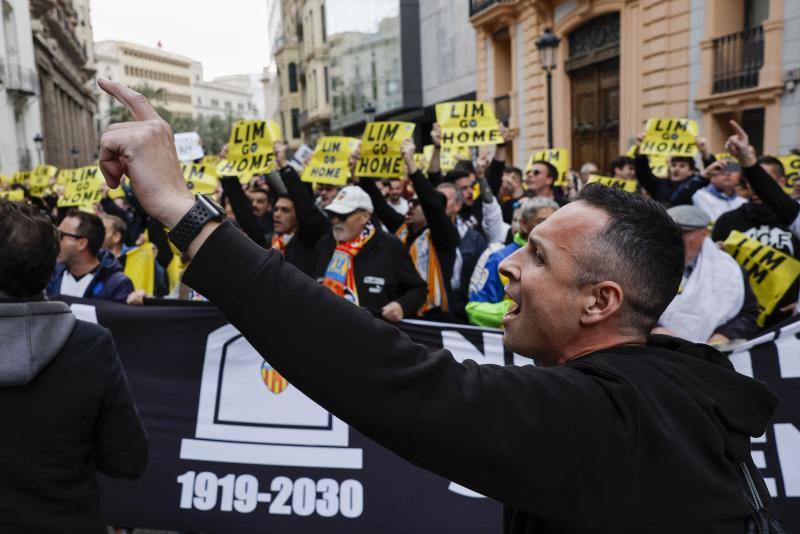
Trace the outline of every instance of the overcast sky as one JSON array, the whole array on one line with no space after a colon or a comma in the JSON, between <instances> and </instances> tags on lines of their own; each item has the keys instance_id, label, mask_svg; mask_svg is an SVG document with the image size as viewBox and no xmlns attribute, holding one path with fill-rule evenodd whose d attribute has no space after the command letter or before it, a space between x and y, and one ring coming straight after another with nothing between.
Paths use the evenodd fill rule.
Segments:
<instances>
[{"instance_id":1,"label":"overcast sky","mask_svg":"<svg viewBox=\"0 0 800 534\"><path fill-rule=\"evenodd\" d=\"M135 0L131 2L122 2L118 0L91 0L92 21L94 40L123 40L154 47L161 40L164 50L183 55L203 63L206 80L225 75L260 73L268 60L270 38L267 34L266 0L226 0L213 2L206 0Z\"/></svg>"}]
</instances>

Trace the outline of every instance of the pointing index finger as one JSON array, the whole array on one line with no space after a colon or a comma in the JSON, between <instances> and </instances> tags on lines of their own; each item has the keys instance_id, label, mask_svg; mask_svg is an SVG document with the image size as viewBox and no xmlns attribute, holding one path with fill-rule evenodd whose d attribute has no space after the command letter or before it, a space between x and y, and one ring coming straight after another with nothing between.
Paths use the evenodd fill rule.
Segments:
<instances>
[{"instance_id":1,"label":"pointing index finger","mask_svg":"<svg viewBox=\"0 0 800 534\"><path fill-rule=\"evenodd\" d=\"M748 138L747 134L738 123L734 120L730 120L729 122L731 126L734 130L737 136L741 138Z\"/></svg>"},{"instance_id":2,"label":"pointing index finger","mask_svg":"<svg viewBox=\"0 0 800 534\"><path fill-rule=\"evenodd\" d=\"M104 79L99 79L98 84L102 90L115 98L129 110L136 121L157 120L162 119L151 104L144 96L130 88L119 83Z\"/></svg>"}]
</instances>

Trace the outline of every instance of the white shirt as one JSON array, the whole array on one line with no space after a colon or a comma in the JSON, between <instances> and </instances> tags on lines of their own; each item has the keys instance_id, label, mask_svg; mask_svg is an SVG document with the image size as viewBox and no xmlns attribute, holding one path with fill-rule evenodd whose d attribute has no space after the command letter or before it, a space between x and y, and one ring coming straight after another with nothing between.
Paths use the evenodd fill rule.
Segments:
<instances>
[{"instance_id":1,"label":"white shirt","mask_svg":"<svg viewBox=\"0 0 800 534\"><path fill-rule=\"evenodd\" d=\"M709 186L699 190L692 196L692 203L696 206L700 208L708 214L712 222L715 222L722 214L735 209L746 203L746 199L737 195L730 198L722 198L708 189L713 186Z\"/></svg>"},{"instance_id":2,"label":"white shirt","mask_svg":"<svg viewBox=\"0 0 800 534\"><path fill-rule=\"evenodd\" d=\"M95 273L89 273L80 278L80 280L76 280L67 268L64 273L59 292L62 295L82 298L95 275Z\"/></svg>"},{"instance_id":3,"label":"white shirt","mask_svg":"<svg viewBox=\"0 0 800 534\"><path fill-rule=\"evenodd\" d=\"M405 216L409 209L409 205L408 201L404 198L400 197L399 201L395 204L391 202L391 201L387 199L387 203L399 214Z\"/></svg>"}]
</instances>

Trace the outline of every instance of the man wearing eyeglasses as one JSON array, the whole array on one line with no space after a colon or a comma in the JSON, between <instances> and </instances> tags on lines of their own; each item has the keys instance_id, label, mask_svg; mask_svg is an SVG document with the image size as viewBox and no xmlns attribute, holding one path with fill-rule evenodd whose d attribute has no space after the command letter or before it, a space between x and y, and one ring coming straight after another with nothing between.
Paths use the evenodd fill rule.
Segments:
<instances>
[{"instance_id":1,"label":"man wearing eyeglasses","mask_svg":"<svg viewBox=\"0 0 800 534\"><path fill-rule=\"evenodd\" d=\"M369 195L358 186L349 186L342 189L331 203L325 208L332 226L332 233L323 237L315 249L314 274L318 280L336 294L392 322L398 321L405 317L413 317L425 301L427 284L418 274L409 255L398 238L385 232L371 220L374 209Z\"/></svg>"},{"instance_id":2,"label":"man wearing eyeglasses","mask_svg":"<svg viewBox=\"0 0 800 534\"><path fill-rule=\"evenodd\" d=\"M111 252L101 248L105 238L105 229L99 216L73 209L67 213L58 228L60 247L56 268L46 291L49 297L67 296L124 302L134 288L132 282L124 273L121 265Z\"/></svg>"}]
</instances>

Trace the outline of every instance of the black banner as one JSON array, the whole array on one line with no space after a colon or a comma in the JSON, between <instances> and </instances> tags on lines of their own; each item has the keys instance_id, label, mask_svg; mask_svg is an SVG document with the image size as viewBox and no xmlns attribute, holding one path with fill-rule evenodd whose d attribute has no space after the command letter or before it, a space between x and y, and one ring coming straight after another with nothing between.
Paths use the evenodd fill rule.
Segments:
<instances>
[{"instance_id":1,"label":"black banner","mask_svg":"<svg viewBox=\"0 0 800 534\"><path fill-rule=\"evenodd\" d=\"M249 532L335 533L418 532L500 533L501 505L412 465L360 435L288 384L211 305L130 307L111 303L68 299L79 318L97 322L111 329L151 443L150 462L143 478L134 482L101 477L104 510L110 525L230 533ZM764 437L753 440L753 458L765 478L781 518L796 530L800 523L800 324L798 320L738 348L730 357L739 371L766 382L782 401ZM414 340L429 346L449 348L458 360L472 359L480 363L523 365L531 362L504 350L500 331L464 326L405 321L401 326Z\"/></svg>"}]
</instances>

